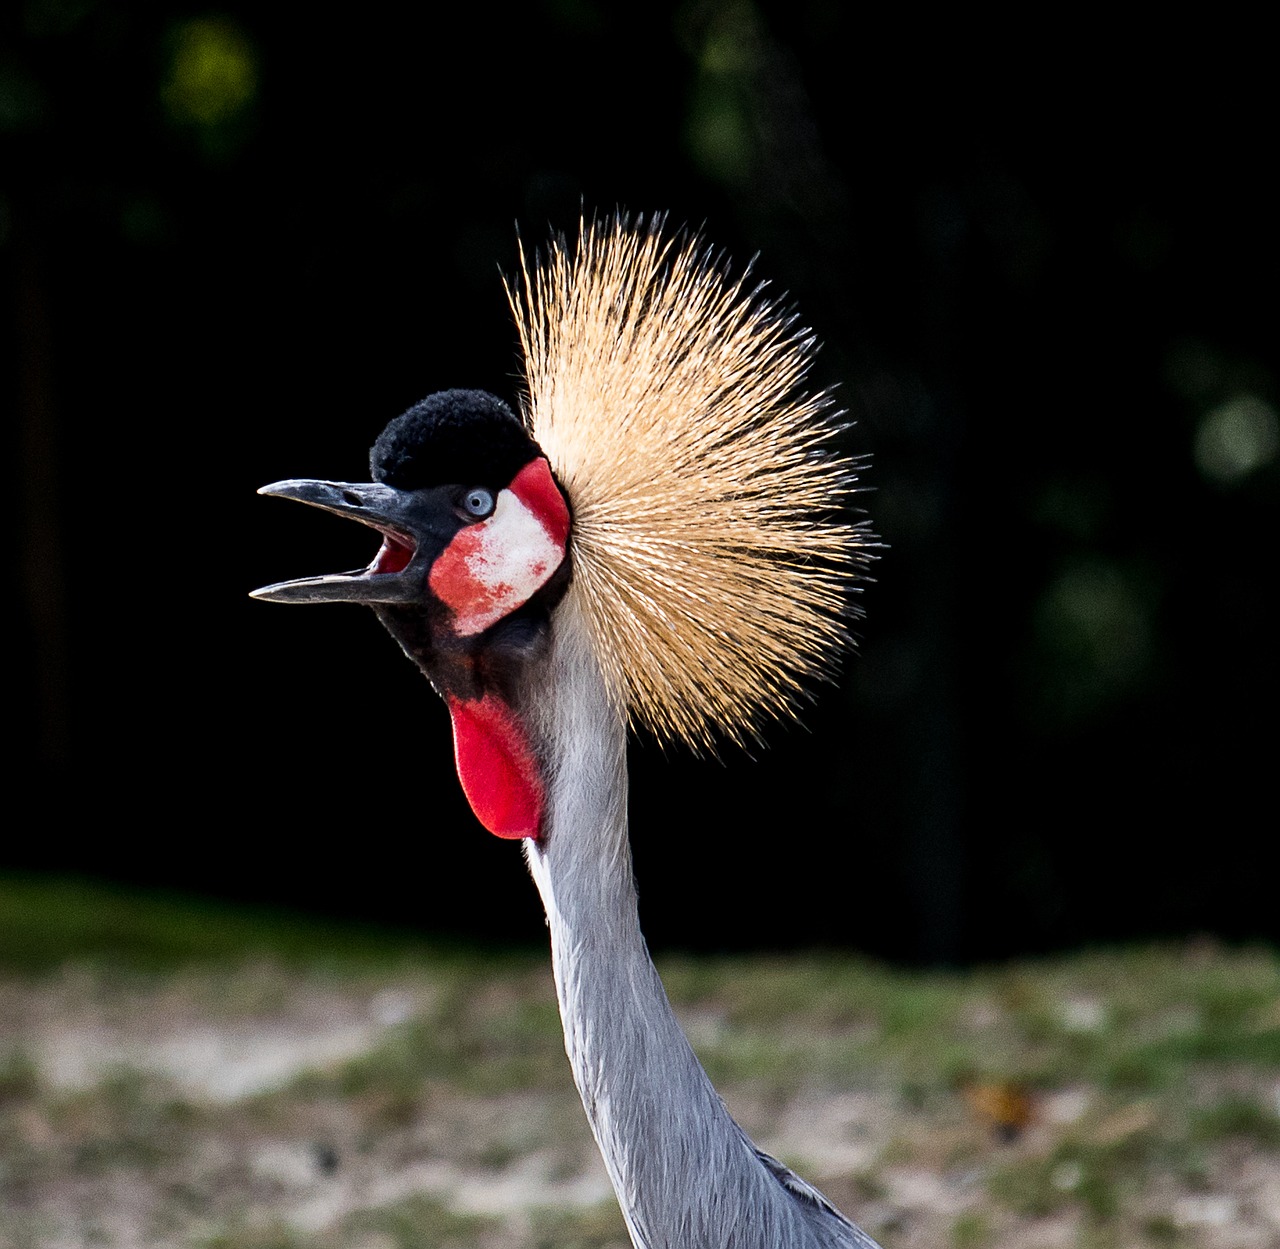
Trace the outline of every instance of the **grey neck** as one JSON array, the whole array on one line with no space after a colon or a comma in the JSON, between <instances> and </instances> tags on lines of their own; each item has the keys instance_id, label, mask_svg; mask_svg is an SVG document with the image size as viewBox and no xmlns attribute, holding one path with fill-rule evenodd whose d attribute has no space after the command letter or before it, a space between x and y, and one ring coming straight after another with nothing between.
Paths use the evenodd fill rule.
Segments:
<instances>
[{"instance_id":1,"label":"grey neck","mask_svg":"<svg viewBox=\"0 0 1280 1249\"><path fill-rule=\"evenodd\" d=\"M764 1161L728 1113L690 1047L672 1011L640 930L627 829L626 725L607 696L573 589L557 610L547 681L539 683L538 716L551 761L545 837L528 845L528 861L548 916L557 994L573 1076L637 1249L777 1249L781 1247L858 1244L839 1233L849 1226L838 1214L797 1196Z\"/></svg>"}]
</instances>

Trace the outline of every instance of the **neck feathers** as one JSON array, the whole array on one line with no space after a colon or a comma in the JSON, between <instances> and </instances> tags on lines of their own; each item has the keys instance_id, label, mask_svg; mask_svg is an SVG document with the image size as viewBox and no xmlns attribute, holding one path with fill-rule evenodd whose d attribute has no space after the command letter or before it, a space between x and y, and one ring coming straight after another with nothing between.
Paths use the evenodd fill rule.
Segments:
<instances>
[{"instance_id":1,"label":"neck feathers","mask_svg":"<svg viewBox=\"0 0 1280 1249\"><path fill-rule=\"evenodd\" d=\"M527 846L528 863L546 908L566 1048L580 1096L638 1249L771 1249L862 1244L841 1238L844 1219L796 1196L767 1165L728 1113L687 1042L671 1008L640 932L628 837L625 714L608 695L574 587L557 611L545 677L528 690L548 763L545 835Z\"/></svg>"}]
</instances>

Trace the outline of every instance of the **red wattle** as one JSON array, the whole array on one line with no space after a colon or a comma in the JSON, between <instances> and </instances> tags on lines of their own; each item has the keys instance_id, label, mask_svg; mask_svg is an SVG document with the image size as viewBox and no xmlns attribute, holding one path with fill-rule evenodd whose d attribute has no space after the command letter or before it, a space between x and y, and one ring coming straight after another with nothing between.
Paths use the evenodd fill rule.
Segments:
<instances>
[{"instance_id":1,"label":"red wattle","mask_svg":"<svg viewBox=\"0 0 1280 1249\"><path fill-rule=\"evenodd\" d=\"M477 700L448 699L452 721L456 764L461 784L475 815L489 831L503 838L537 837L540 827L544 794L532 750L518 718L502 700L490 693Z\"/></svg>"}]
</instances>

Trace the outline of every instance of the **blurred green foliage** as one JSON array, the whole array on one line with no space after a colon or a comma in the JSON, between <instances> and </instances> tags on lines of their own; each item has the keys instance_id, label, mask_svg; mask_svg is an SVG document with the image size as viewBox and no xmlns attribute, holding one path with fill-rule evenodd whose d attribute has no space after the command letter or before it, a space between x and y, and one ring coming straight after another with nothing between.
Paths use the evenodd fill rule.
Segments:
<instances>
[{"instance_id":1,"label":"blurred green foliage","mask_svg":"<svg viewBox=\"0 0 1280 1249\"><path fill-rule=\"evenodd\" d=\"M368 562L358 536L272 514L252 490L282 476L354 477L383 422L431 389L474 384L514 397L515 345L499 280L516 262L516 224L530 249L594 211L667 212L785 293L824 344L813 384L834 389L853 422L846 449L871 458L862 501L886 544L846 673L759 757L697 767L641 744L633 756L632 805L648 932L657 947L842 945L938 964L1123 937L1210 933L1275 940L1280 851L1257 819L1276 804L1266 709L1280 698L1270 569L1280 532L1280 367L1274 293L1280 280L1268 41L1222 15L1070 26L1033 14L1011 30L962 13L935 20L821 0L686 0L636 11L586 0L538 0L506 13L379 6L333 14L230 3L213 8L27 0L0 14L0 289L10 332L0 337L15 565L12 768L41 794L42 820L5 843L11 869L66 870L498 939L541 939L536 904L514 858L483 842L457 792L442 715L366 619L283 620L244 601L245 590L302 570Z\"/></svg>"}]
</instances>

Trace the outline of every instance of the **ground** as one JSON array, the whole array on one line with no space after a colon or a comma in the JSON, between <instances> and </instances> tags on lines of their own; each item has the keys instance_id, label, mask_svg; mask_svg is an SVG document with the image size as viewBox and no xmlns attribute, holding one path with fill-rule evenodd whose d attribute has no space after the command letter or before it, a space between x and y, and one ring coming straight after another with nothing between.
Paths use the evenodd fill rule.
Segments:
<instances>
[{"instance_id":1,"label":"ground","mask_svg":"<svg viewBox=\"0 0 1280 1249\"><path fill-rule=\"evenodd\" d=\"M18 908L0 906L0 998L0 1247L202 1246L206 1249L386 1249L449 1246L489 1249L626 1249L628 1241L567 1072L545 957L539 952L477 951L225 916L88 895L74 927L45 924L31 943L21 884ZM882 969L847 954L659 960L690 1038L734 1113L760 1145L790 1163L891 1249L1191 1246L1207 1249L1276 1249L1280 1244L1280 961L1273 950L1224 948L1206 940L1175 947L1106 951L945 976ZM67 894L27 908L47 917Z\"/></svg>"}]
</instances>

